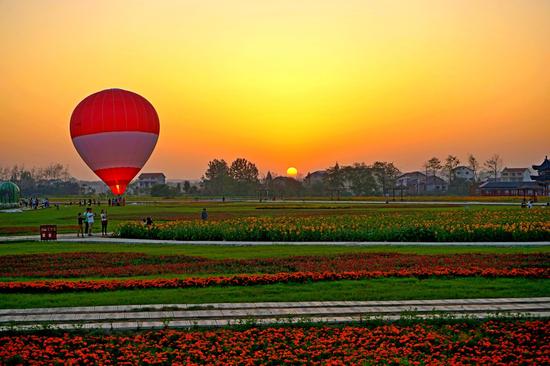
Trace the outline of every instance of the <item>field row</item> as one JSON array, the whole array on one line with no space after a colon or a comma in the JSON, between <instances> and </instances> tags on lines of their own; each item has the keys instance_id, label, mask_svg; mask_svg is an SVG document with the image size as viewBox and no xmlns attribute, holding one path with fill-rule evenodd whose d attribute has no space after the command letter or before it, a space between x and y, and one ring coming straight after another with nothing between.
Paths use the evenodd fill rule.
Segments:
<instances>
[{"instance_id":1,"label":"field row","mask_svg":"<svg viewBox=\"0 0 550 366\"><path fill-rule=\"evenodd\" d=\"M249 217L216 221L175 221L146 227L140 223L130 222L119 225L115 230L116 235L125 238L139 238L175 240L280 241L414 241L447 242L488 241L550 241L550 210L543 208L528 210L469 210L386 212L381 212L371 215L312 216L298 217L290 216L268 217Z\"/></svg>"},{"instance_id":2,"label":"field row","mask_svg":"<svg viewBox=\"0 0 550 366\"><path fill-rule=\"evenodd\" d=\"M355 272L377 277L398 276L461 275L488 275L488 273L501 273L516 276L520 273L550 277L550 253L514 254L489 254L477 253L420 255L416 254L386 253L363 253L359 252L334 255L301 256L243 259L211 259L203 257L180 255L151 255L140 253L96 253L67 253L0 256L0 277L11 278L15 277L46 278L116 277L147 276L165 274L265 274L310 272L314 273L331 272L336 273Z\"/></svg>"},{"instance_id":3,"label":"field row","mask_svg":"<svg viewBox=\"0 0 550 366\"><path fill-rule=\"evenodd\" d=\"M174 365L215 364L271 365L288 364L362 365L367 364L429 364L433 365L500 364L550 364L550 347L547 336L550 332L550 320L516 321L459 322L452 324L400 324L334 327L322 326L250 328L245 330L227 329L200 331L183 331L171 330L140 332L124 335L76 335L68 333L57 335L20 335L0 337L0 364L19 364L31 359L37 362L83 364L170 364Z\"/></svg>"}]
</instances>

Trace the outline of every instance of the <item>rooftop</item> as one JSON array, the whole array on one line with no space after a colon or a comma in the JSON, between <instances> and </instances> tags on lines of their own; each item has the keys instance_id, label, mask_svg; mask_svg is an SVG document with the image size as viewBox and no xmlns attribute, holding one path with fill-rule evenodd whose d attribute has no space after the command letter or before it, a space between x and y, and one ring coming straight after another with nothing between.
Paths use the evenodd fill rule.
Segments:
<instances>
[{"instance_id":1,"label":"rooftop","mask_svg":"<svg viewBox=\"0 0 550 366\"><path fill-rule=\"evenodd\" d=\"M408 172L401 175L397 178L397 179L408 176L419 177L425 177L425 174L419 171L415 171L411 172Z\"/></svg>"},{"instance_id":2,"label":"rooftop","mask_svg":"<svg viewBox=\"0 0 550 366\"><path fill-rule=\"evenodd\" d=\"M546 156L544 161L539 165L533 165L532 168L539 171L550 170L550 161L548 158L548 156Z\"/></svg>"},{"instance_id":3,"label":"rooftop","mask_svg":"<svg viewBox=\"0 0 550 366\"><path fill-rule=\"evenodd\" d=\"M161 178L165 178L165 177L164 173L143 173L139 175L138 179L152 179Z\"/></svg>"},{"instance_id":4,"label":"rooftop","mask_svg":"<svg viewBox=\"0 0 550 366\"><path fill-rule=\"evenodd\" d=\"M511 168L505 167L503 170L503 172L523 172L527 170L530 170L526 167L520 168Z\"/></svg>"},{"instance_id":5,"label":"rooftop","mask_svg":"<svg viewBox=\"0 0 550 366\"><path fill-rule=\"evenodd\" d=\"M480 185L480 189L513 189L534 188L540 185L536 182L511 182L493 181L489 181Z\"/></svg>"}]
</instances>

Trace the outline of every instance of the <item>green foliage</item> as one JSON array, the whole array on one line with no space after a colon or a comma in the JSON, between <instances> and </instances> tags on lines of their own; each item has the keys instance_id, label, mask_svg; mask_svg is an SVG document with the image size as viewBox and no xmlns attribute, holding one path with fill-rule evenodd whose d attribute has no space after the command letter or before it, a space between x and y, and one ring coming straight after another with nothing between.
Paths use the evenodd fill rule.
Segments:
<instances>
[{"instance_id":1,"label":"green foliage","mask_svg":"<svg viewBox=\"0 0 550 366\"><path fill-rule=\"evenodd\" d=\"M151 196L154 197L174 197L180 194L180 193L176 187L170 187L169 185L165 184L158 184L151 187Z\"/></svg>"}]
</instances>

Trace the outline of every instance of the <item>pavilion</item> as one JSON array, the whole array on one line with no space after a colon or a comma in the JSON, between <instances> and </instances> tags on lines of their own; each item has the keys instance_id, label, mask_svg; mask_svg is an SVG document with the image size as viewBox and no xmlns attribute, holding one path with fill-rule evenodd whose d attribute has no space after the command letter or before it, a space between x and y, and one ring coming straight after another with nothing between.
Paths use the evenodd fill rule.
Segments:
<instances>
[{"instance_id":1,"label":"pavilion","mask_svg":"<svg viewBox=\"0 0 550 366\"><path fill-rule=\"evenodd\" d=\"M550 161L547 155L541 165L532 165L533 169L537 171L538 175L532 175L531 178L532 179L542 186L543 191L543 195L547 196L550 195Z\"/></svg>"}]
</instances>

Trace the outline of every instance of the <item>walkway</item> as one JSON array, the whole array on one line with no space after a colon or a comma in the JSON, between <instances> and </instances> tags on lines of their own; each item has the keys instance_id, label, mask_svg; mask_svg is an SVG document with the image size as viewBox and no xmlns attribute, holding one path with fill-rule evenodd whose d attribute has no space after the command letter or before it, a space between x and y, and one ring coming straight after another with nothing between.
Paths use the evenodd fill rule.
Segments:
<instances>
[{"instance_id":1,"label":"walkway","mask_svg":"<svg viewBox=\"0 0 550 366\"><path fill-rule=\"evenodd\" d=\"M58 234L58 238L57 242L84 243L105 243L128 244L161 244L184 245L203 245L226 246L260 246L283 245L306 245L347 246L550 246L550 241L528 242L332 242L328 241L320 242L291 242L243 241L188 241L168 240L138 239L116 238L96 236L81 238L77 237L73 234ZM39 235L23 235L21 236L0 236L0 243L5 242L32 241L40 241Z\"/></svg>"},{"instance_id":2,"label":"walkway","mask_svg":"<svg viewBox=\"0 0 550 366\"><path fill-rule=\"evenodd\" d=\"M443 300L371 301L278 302L246 303L174 304L79 307L21 309L0 309L0 330L16 330L53 328L58 329L105 329L128 330L143 329L205 327L217 327L244 324L283 324L304 322L329 323L344 323L373 320L394 320L415 317L420 319L441 317L464 318L482 318L502 316L550 317L550 297L534 298L453 299Z\"/></svg>"},{"instance_id":3,"label":"walkway","mask_svg":"<svg viewBox=\"0 0 550 366\"><path fill-rule=\"evenodd\" d=\"M400 198L396 196L395 201L390 197L388 201L380 200L292 200L264 201L263 203L267 205L272 204L298 204L304 203L327 204L355 204L378 205L390 204L397 205L395 204L404 205L453 205L466 206L470 205L477 206L520 206L522 202L510 202L488 201L411 201L405 200L400 202ZM534 202L533 206L546 206L546 202ZM242 200L242 202L258 202L258 200Z\"/></svg>"}]
</instances>

